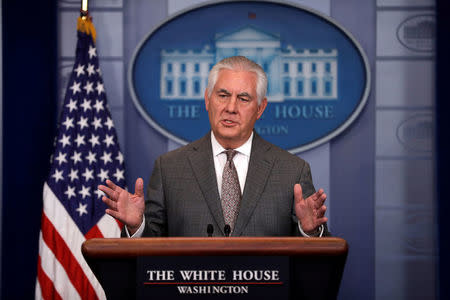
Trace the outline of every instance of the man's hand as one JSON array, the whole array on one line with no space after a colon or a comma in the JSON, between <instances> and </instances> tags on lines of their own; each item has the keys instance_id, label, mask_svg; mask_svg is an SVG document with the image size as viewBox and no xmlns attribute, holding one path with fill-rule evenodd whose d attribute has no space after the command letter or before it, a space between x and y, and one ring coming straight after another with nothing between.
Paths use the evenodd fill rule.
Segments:
<instances>
[{"instance_id":1,"label":"man's hand","mask_svg":"<svg viewBox=\"0 0 450 300\"><path fill-rule=\"evenodd\" d=\"M311 233L316 231L320 225L324 224L328 219L324 216L326 209L324 202L326 199L326 195L322 189L321 189L304 200L303 196L302 189L300 184L294 184L295 212L303 230L306 234Z\"/></svg>"},{"instance_id":2,"label":"man's hand","mask_svg":"<svg viewBox=\"0 0 450 300\"><path fill-rule=\"evenodd\" d=\"M120 221L126 225L130 234L134 234L140 226L143 220L143 215L145 206L143 182L142 178L137 178L135 185L135 193L132 194L116 185L111 180L106 180L107 186L101 185L97 187L107 195L102 197L102 200L108 207L105 212Z\"/></svg>"}]
</instances>

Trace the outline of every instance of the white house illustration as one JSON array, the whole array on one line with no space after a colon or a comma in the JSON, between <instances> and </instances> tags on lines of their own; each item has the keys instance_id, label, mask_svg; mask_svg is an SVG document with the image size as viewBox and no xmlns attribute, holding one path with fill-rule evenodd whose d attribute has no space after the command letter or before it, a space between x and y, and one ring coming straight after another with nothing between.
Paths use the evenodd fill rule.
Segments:
<instances>
[{"instance_id":1,"label":"white house illustration","mask_svg":"<svg viewBox=\"0 0 450 300\"><path fill-rule=\"evenodd\" d=\"M246 26L230 33L222 34L216 34L214 47L206 45L201 49L184 50L174 49L162 49L161 54L161 65L160 98L164 100L203 100L203 94L207 84L208 72L215 63L226 57L237 55L245 56L261 65L264 69L268 77L269 83L267 96L269 101L280 102L287 100L336 100L338 95L337 86L337 59L338 53L337 49L296 49L290 45L284 48L281 47L281 38L277 35L268 33L250 26Z\"/></svg>"}]
</instances>

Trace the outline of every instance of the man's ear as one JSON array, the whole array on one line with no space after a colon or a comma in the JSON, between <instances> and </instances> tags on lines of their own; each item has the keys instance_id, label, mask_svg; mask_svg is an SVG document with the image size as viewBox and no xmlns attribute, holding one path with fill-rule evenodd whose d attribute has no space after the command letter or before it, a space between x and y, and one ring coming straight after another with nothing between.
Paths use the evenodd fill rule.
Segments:
<instances>
[{"instance_id":1,"label":"man's ear","mask_svg":"<svg viewBox=\"0 0 450 300\"><path fill-rule=\"evenodd\" d=\"M262 115L267 105L267 98L264 98L261 102L261 104L259 104L258 109L257 119L259 119Z\"/></svg>"},{"instance_id":2,"label":"man's ear","mask_svg":"<svg viewBox=\"0 0 450 300\"><path fill-rule=\"evenodd\" d=\"M205 101L205 105L206 111L208 111L209 101L208 95L208 91L209 90L205 89L204 97Z\"/></svg>"}]
</instances>

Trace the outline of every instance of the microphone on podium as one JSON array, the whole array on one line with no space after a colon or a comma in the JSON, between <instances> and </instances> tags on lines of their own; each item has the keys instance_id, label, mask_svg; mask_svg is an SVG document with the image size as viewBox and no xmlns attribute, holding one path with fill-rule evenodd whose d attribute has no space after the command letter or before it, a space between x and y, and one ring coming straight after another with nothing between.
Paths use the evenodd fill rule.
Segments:
<instances>
[{"instance_id":1,"label":"microphone on podium","mask_svg":"<svg viewBox=\"0 0 450 300\"><path fill-rule=\"evenodd\" d=\"M226 224L224 227L224 232L226 237L229 237L231 232L231 228L230 225Z\"/></svg>"},{"instance_id":2,"label":"microphone on podium","mask_svg":"<svg viewBox=\"0 0 450 300\"><path fill-rule=\"evenodd\" d=\"M207 231L208 237L212 237L214 230L214 228L212 224L208 224L207 227Z\"/></svg>"}]
</instances>

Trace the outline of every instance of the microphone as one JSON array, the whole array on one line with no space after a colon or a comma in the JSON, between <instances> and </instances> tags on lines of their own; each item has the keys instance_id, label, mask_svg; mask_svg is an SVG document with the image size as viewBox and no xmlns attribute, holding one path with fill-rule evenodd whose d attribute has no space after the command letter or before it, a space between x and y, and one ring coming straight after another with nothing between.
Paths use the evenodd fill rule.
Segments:
<instances>
[{"instance_id":1,"label":"microphone","mask_svg":"<svg viewBox=\"0 0 450 300\"><path fill-rule=\"evenodd\" d=\"M214 233L214 228L212 224L208 224L207 227L207 231L208 237L212 237L213 231Z\"/></svg>"},{"instance_id":2,"label":"microphone","mask_svg":"<svg viewBox=\"0 0 450 300\"><path fill-rule=\"evenodd\" d=\"M226 224L224 227L224 232L226 237L229 237L231 232L231 228L230 225Z\"/></svg>"}]
</instances>

